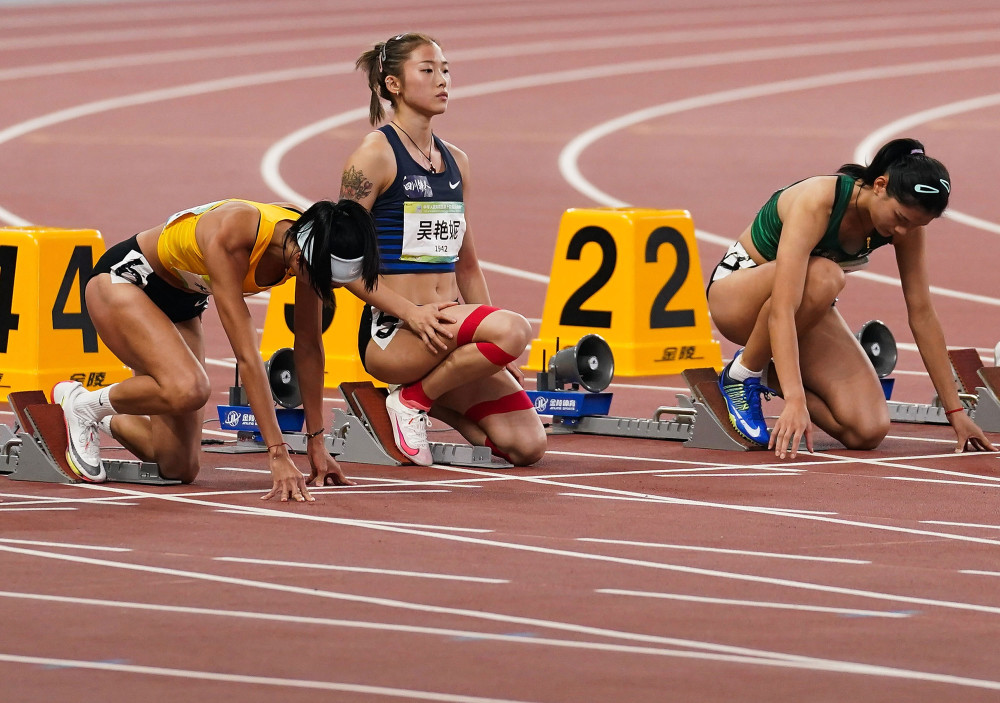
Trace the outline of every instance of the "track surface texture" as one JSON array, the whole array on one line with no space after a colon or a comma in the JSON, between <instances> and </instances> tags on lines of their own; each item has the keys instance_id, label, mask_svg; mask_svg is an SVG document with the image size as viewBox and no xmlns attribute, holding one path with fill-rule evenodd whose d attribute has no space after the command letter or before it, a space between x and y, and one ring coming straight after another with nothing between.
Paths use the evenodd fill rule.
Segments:
<instances>
[{"instance_id":1,"label":"track surface texture","mask_svg":"<svg viewBox=\"0 0 1000 703\"><path fill-rule=\"evenodd\" d=\"M772 455L692 449L675 442L576 435L551 436L549 454L530 470L344 465L357 487L319 489L313 505L260 502L270 483L263 454L204 454L202 474L192 486L164 488L26 483L0 478L0 697L5 701L380 701L767 701L1000 701L1000 518L1000 462L995 454L955 454L948 427L896 424L879 450L853 453L820 433L816 452L780 463ZM230 197L307 202L337 195L343 161L366 132L367 89L352 60L371 43L413 29L438 38L453 68L452 104L434 129L470 154L474 183L467 206L495 302L540 323L560 215L566 208L631 205L691 211L706 274L772 191L794 180L865 158L890 137L916 135L953 175L952 212L930 226L931 278L950 347L977 348L990 366L998 330L995 252L1000 226L994 147L1000 140L1000 10L995 1L579 0L408 2L194 0L173 2L0 3L0 221L100 230L109 246L189 205ZM875 255L869 269L854 274L838 305L853 329L876 317L891 327L900 346L894 400L929 403L933 392L909 333L892 255ZM614 378L612 414L647 418L685 389L679 376ZM213 310L205 316L214 402L225 403L234 359ZM205 439L233 439L209 422ZM263 328L266 297L251 306ZM327 412L344 404L327 389Z\"/></svg>"}]
</instances>

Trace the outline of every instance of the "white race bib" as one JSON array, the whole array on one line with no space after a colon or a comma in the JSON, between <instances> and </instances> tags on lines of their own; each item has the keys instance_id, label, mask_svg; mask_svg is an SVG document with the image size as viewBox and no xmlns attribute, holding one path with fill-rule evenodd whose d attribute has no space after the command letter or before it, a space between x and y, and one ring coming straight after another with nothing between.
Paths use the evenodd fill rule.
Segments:
<instances>
[{"instance_id":1,"label":"white race bib","mask_svg":"<svg viewBox=\"0 0 1000 703\"><path fill-rule=\"evenodd\" d=\"M408 201L404 203L403 239L400 260L430 263L452 263L456 261L463 242L466 226L463 202Z\"/></svg>"},{"instance_id":2,"label":"white race bib","mask_svg":"<svg viewBox=\"0 0 1000 703\"><path fill-rule=\"evenodd\" d=\"M208 276L173 268L172 270L183 282L189 291L206 295L212 295Z\"/></svg>"},{"instance_id":3,"label":"white race bib","mask_svg":"<svg viewBox=\"0 0 1000 703\"><path fill-rule=\"evenodd\" d=\"M175 213L168 218L165 226L168 226L179 218L189 215L199 215L213 208L223 202L221 200L210 203L185 210Z\"/></svg>"}]
</instances>

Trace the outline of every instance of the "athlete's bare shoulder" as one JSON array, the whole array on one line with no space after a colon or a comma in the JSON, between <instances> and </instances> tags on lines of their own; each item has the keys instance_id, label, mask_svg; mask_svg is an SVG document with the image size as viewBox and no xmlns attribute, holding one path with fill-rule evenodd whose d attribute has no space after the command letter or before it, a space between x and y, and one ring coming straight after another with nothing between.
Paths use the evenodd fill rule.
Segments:
<instances>
[{"instance_id":1,"label":"athlete's bare shoulder","mask_svg":"<svg viewBox=\"0 0 1000 703\"><path fill-rule=\"evenodd\" d=\"M808 178L798 182L786 188L779 199L778 205L780 215L792 209L805 210L829 211L833 205L835 195L837 176L823 175Z\"/></svg>"}]
</instances>

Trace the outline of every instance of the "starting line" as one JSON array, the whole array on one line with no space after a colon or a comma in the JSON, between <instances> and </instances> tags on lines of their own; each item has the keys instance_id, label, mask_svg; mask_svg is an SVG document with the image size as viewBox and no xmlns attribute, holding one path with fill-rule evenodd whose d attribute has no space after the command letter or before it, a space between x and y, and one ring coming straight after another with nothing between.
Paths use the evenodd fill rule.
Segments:
<instances>
[{"instance_id":1,"label":"starting line","mask_svg":"<svg viewBox=\"0 0 1000 703\"><path fill-rule=\"evenodd\" d=\"M597 415L553 416L550 434L575 433L683 442L686 447L733 451L751 451L765 448L738 435L729 420L714 368L685 369L682 373L692 395L677 394L678 405L659 407L651 419ZM41 390L13 392L7 397L17 420L13 428L0 424L0 473L11 479L69 484L82 482L66 461L67 438L62 407L49 402ZM348 409L334 408L331 430L324 440L328 452L342 462L392 466L413 465L411 461L396 448L385 404L386 390L366 381L339 384ZM975 349L948 350L963 405L977 425L986 432L1000 432L1000 367L985 367ZM509 468L513 465L493 455L488 447L462 444L430 442L434 464L496 469ZM103 459L108 481L150 485L175 485L181 482L163 477L155 463L132 460ZM948 424L944 409L937 400L929 404L888 402L891 421L907 423ZM231 453L263 451L262 444L247 433L240 433L236 447L204 451L225 451ZM282 435L294 453L306 453L306 434L288 431Z\"/></svg>"}]
</instances>

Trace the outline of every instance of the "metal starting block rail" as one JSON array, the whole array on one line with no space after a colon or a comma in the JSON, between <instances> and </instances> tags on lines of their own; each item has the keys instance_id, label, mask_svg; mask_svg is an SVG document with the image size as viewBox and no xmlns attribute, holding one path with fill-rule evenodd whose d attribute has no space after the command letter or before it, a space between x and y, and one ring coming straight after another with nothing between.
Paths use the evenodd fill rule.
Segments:
<instances>
[{"instance_id":1,"label":"metal starting block rail","mask_svg":"<svg viewBox=\"0 0 1000 703\"><path fill-rule=\"evenodd\" d=\"M338 450L335 457L342 462L395 466L413 463L395 447L390 421L385 406L386 391L367 382L341 383L339 388L347 404L347 411L334 408L332 428L329 436ZM512 468L512 464L494 456L489 448L464 444L429 442L434 463L461 466L487 468Z\"/></svg>"},{"instance_id":2,"label":"metal starting block rail","mask_svg":"<svg viewBox=\"0 0 1000 703\"><path fill-rule=\"evenodd\" d=\"M41 390L15 392L8 395L8 401L15 415L16 422L13 428L0 424L0 472L15 480L70 484L83 482L71 469L66 459L67 439L65 420L62 408L49 402ZM150 485L177 485L179 480L163 478L157 464L132 460L103 459L102 465L107 475L107 481Z\"/></svg>"},{"instance_id":3,"label":"metal starting block rail","mask_svg":"<svg viewBox=\"0 0 1000 703\"><path fill-rule=\"evenodd\" d=\"M555 414L549 428L550 434L562 434L575 433L684 442L684 447L733 451L749 451L763 447L740 436L730 422L723 398L717 384L718 372L712 368L685 369L682 373L692 392L691 396L677 394L677 406L665 406L658 408L651 419L592 415L566 416ZM549 396L557 395L559 390L545 394ZM561 391L569 396L577 391Z\"/></svg>"},{"instance_id":4,"label":"metal starting block rail","mask_svg":"<svg viewBox=\"0 0 1000 703\"><path fill-rule=\"evenodd\" d=\"M948 352L961 401L973 420L983 431L1000 433L1000 367L985 367L975 349L953 349ZM945 411L936 397L930 404L888 401L890 418L892 422L948 425L948 420Z\"/></svg>"}]
</instances>

